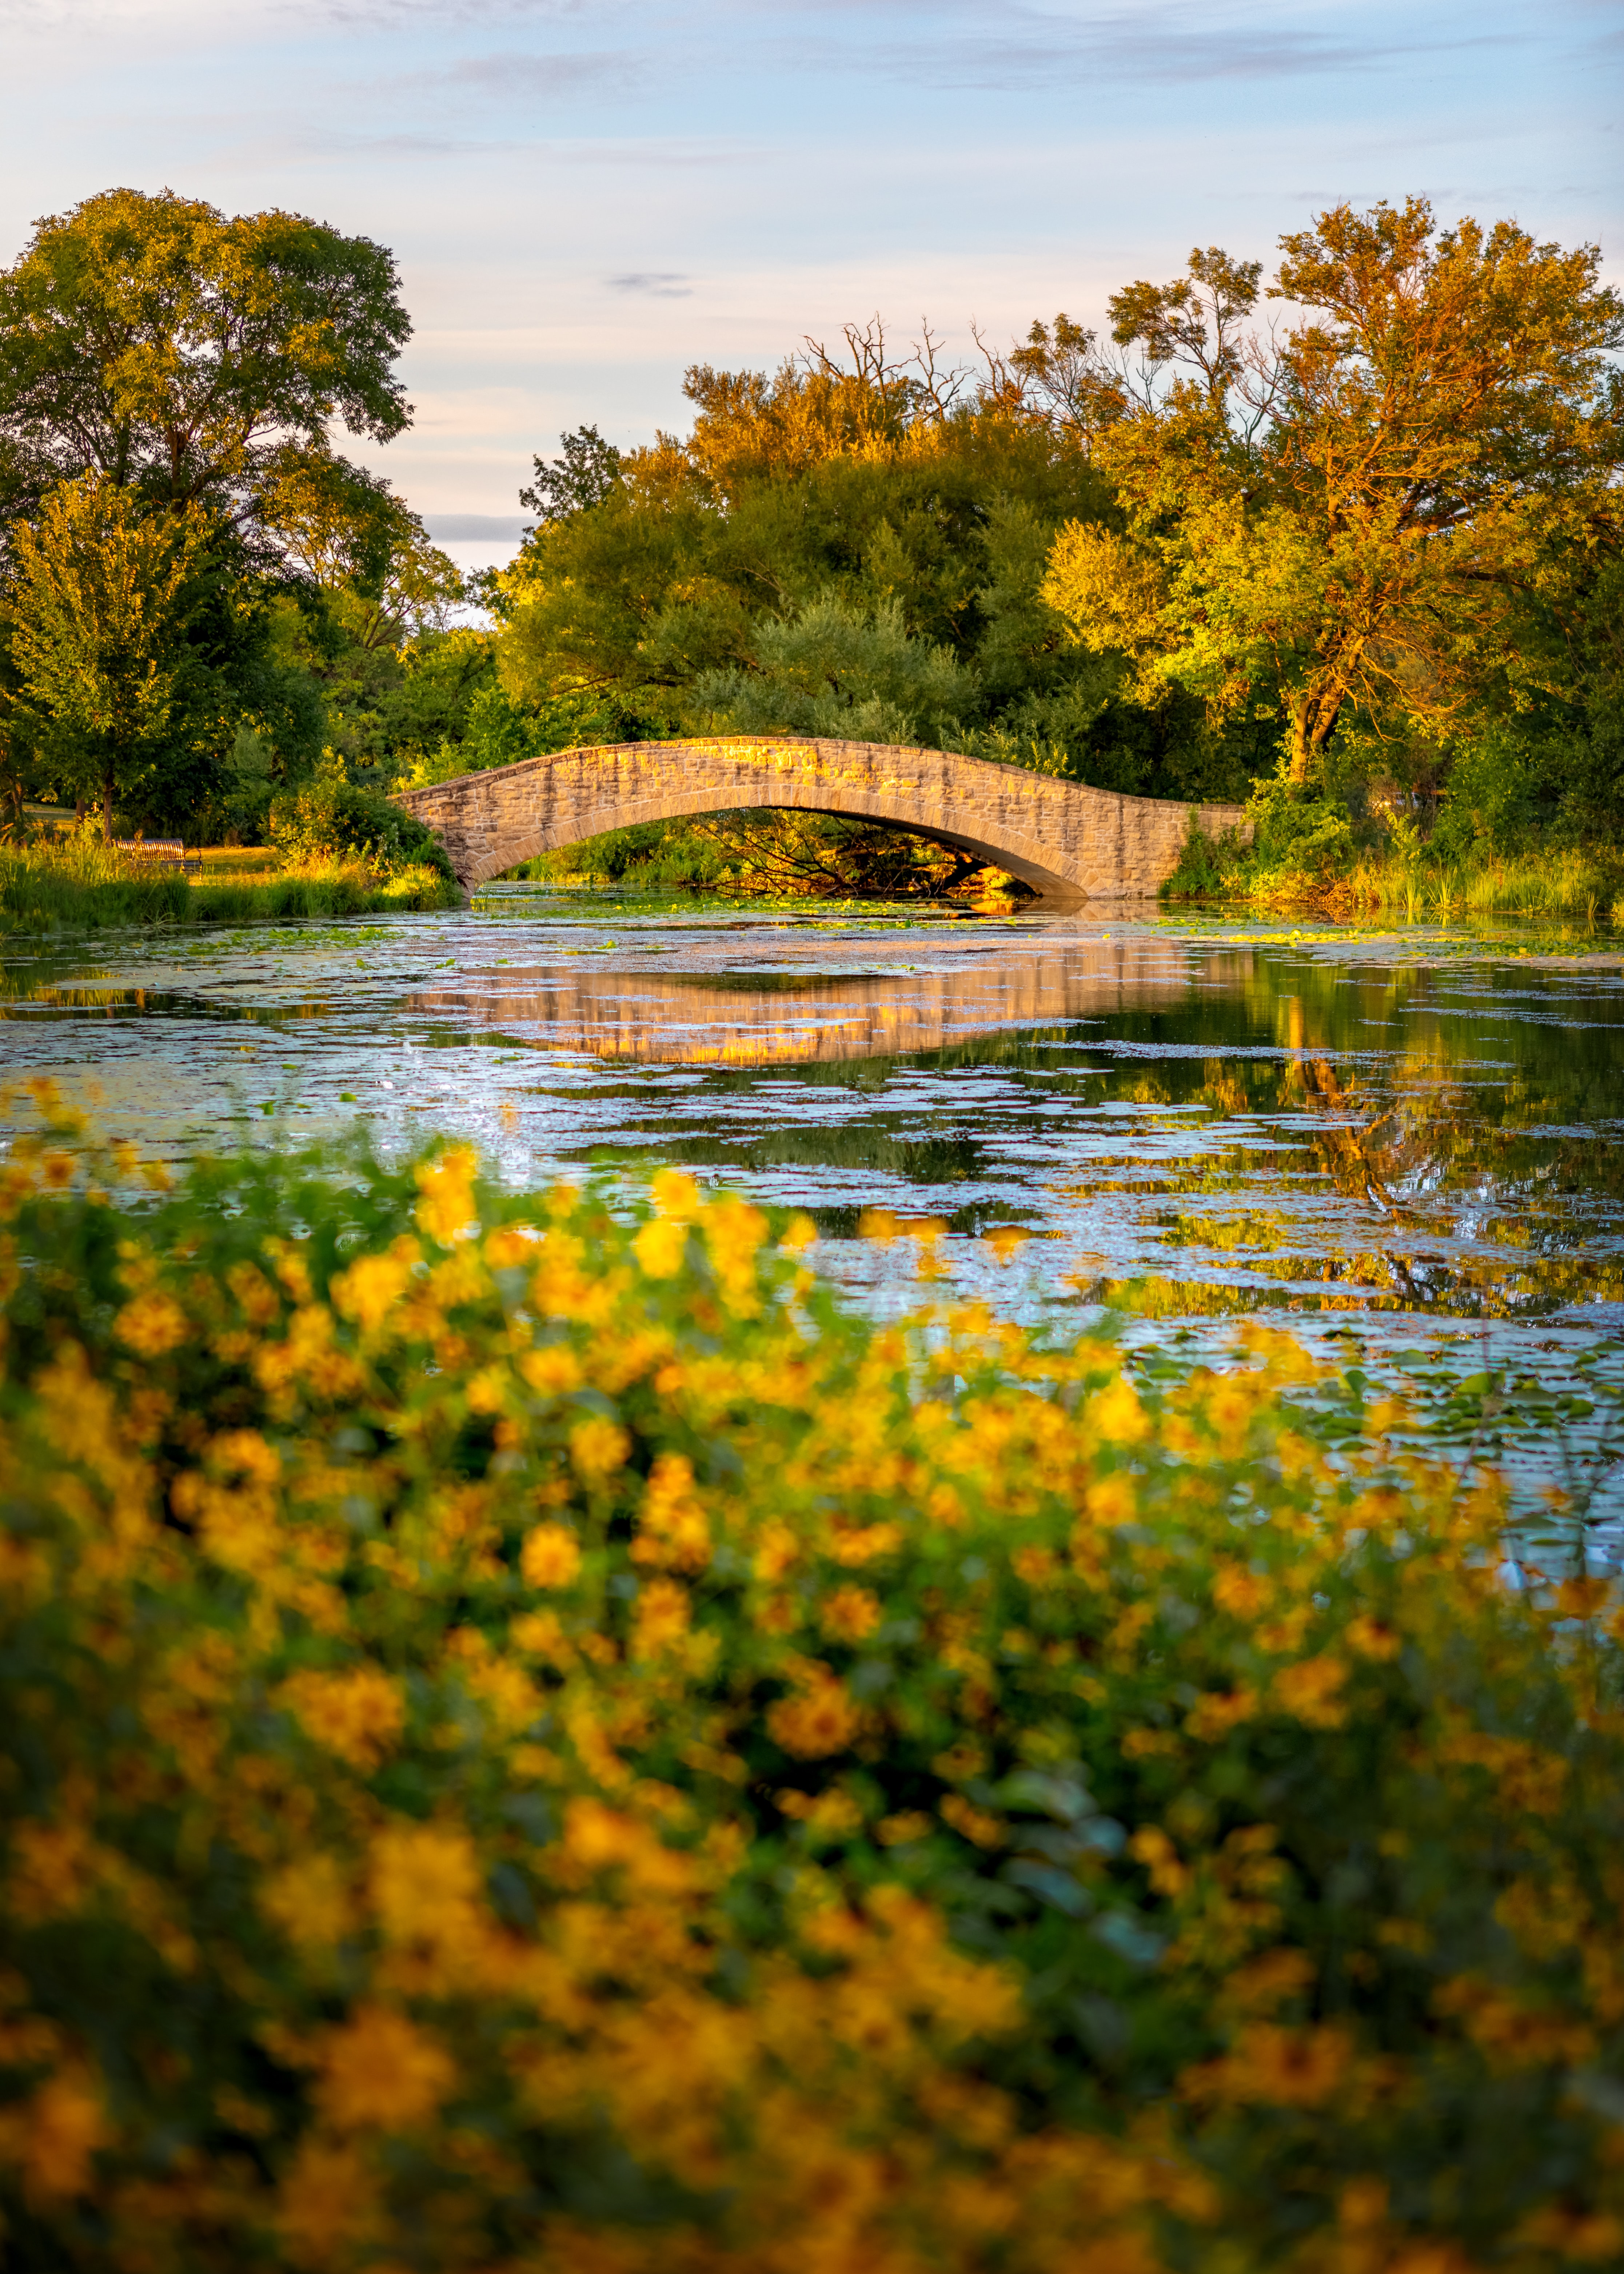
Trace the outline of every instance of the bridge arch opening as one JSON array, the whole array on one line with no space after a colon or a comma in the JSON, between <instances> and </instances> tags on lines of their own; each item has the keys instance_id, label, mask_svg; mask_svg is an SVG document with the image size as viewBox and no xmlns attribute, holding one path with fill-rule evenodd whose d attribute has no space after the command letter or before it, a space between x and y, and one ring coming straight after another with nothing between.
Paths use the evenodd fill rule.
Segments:
<instances>
[{"instance_id":1,"label":"bridge arch opening","mask_svg":"<svg viewBox=\"0 0 1624 2274\"><path fill-rule=\"evenodd\" d=\"M471 888L542 855L560 852L593 839L653 823L674 824L732 813L808 814L853 823L869 823L962 853L977 865L998 869L1038 895L1073 900L1079 897L1073 883L1041 855L1045 848L1009 840L1013 832L988 833L941 827L895 809L891 801L869 796L811 801L803 797L759 797L748 807L735 798L680 793L642 796L566 817L535 818L506 830L462 869L463 885Z\"/></svg>"},{"instance_id":2,"label":"bridge arch opening","mask_svg":"<svg viewBox=\"0 0 1624 2274\"><path fill-rule=\"evenodd\" d=\"M539 831L496 876L508 876L542 857L569 873L570 855L589 848L590 855L578 873L697 889L710 882L766 896L940 900L985 899L992 892L1018 903L1034 896L1038 887L1017 876L1004 857L959 834L843 809L787 803L698 808L677 816L626 824L560 845L540 841L557 832ZM797 827L796 823L837 825L836 828Z\"/></svg>"}]
</instances>

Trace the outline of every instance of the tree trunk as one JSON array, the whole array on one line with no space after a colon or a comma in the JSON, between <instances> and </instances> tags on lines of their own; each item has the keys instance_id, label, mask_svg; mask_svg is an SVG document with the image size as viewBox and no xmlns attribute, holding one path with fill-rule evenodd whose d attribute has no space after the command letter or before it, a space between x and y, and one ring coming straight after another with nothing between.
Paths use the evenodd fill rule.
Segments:
<instances>
[{"instance_id":1,"label":"tree trunk","mask_svg":"<svg viewBox=\"0 0 1624 2274\"><path fill-rule=\"evenodd\" d=\"M1291 728L1289 779L1293 788L1301 788L1306 782L1310 748L1308 737L1308 698L1301 696L1290 704Z\"/></svg>"},{"instance_id":2,"label":"tree trunk","mask_svg":"<svg viewBox=\"0 0 1624 2274\"><path fill-rule=\"evenodd\" d=\"M1305 691L1290 701L1291 730L1289 779L1294 789L1306 787L1312 764L1321 757L1340 714L1342 701L1339 695L1318 695Z\"/></svg>"},{"instance_id":3,"label":"tree trunk","mask_svg":"<svg viewBox=\"0 0 1624 2274\"><path fill-rule=\"evenodd\" d=\"M105 764L102 785L103 813L103 842L110 845L115 776L113 765L110 760Z\"/></svg>"}]
</instances>

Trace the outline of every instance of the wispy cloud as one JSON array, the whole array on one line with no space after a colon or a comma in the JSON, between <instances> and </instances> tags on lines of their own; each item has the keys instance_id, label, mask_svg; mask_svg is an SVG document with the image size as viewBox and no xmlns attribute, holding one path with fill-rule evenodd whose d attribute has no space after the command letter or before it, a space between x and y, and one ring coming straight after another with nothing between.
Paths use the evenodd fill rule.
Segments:
<instances>
[{"instance_id":1,"label":"wispy cloud","mask_svg":"<svg viewBox=\"0 0 1624 2274\"><path fill-rule=\"evenodd\" d=\"M387 26L426 33L472 24L485 26L499 19L563 24L589 21L601 36L605 19L631 12L628 5L611 6L603 0L290 0L288 13L350 26Z\"/></svg>"},{"instance_id":2,"label":"wispy cloud","mask_svg":"<svg viewBox=\"0 0 1624 2274\"><path fill-rule=\"evenodd\" d=\"M873 55L870 62L894 76L939 88L1019 93L1064 82L1162 83L1293 79L1372 69L1383 59L1384 50L1308 32L1244 27L1200 29L1132 17L1083 26L1064 37L1042 36L1034 26L1030 36L962 37L916 49L904 42Z\"/></svg>"},{"instance_id":3,"label":"wispy cloud","mask_svg":"<svg viewBox=\"0 0 1624 2274\"><path fill-rule=\"evenodd\" d=\"M662 272L630 272L605 279L609 289L620 293L662 298L691 297L694 288L681 273Z\"/></svg>"},{"instance_id":4,"label":"wispy cloud","mask_svg":"<svg viewBox=\"0 0 1624 2274\"><path fill-rule=\"evenodd\" d=\"M464 57L431 74L417 74L419 85L431 77L436 86L537 99L575 94L589 88L622 93L647 77L647 58L624 50L564 50L546 53L508 52Z\"/></svg>"},{"instance_id":5,"label":"wispy cloud","mask_svg":"<svg viewBox=\"0 0 1624 2274\"><path fill-rule=\"evenodd\" d=\"M1304 11L1245 7L1229 22L1212 8L1178 4L1131 8L1005 8L994 18L981 9L944 6L923 36L816 43L823 68L861 61L865 69L919 86L966 91L1032 92L1061 84L1162 84L1299 79L1378 72L1404 58L1484 43L1452 34L1448 40L1407 37L1389 23L1380 30L1343 9L1335 10L1334 30L1304 21Z\"/></svg>"}]
</instances>

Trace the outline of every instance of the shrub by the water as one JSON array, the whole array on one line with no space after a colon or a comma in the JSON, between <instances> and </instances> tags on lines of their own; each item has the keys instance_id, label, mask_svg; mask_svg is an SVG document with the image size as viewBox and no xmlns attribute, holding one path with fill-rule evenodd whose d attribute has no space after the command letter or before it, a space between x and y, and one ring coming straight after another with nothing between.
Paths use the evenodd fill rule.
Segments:
<instances>
[{"instance_id":1,"label":"shrub by the water","mask_svg":"<svg viewBox=\"0 0 1624 2274\"><path fill-rule=\"evenodd\" d=\"M847 1315L801 1265L808 1230L666 1173L632 1224L590 1192L503 1194L455 1147L393 1169L366 1156L207 1163L141 1209L106 1195L136 1164L97 1156L46 1098L55 1126L4 1169L6 1371L0 1396L4 1883L0 1896L0 2181L9 2263L26 2268L529 2274L1448 2274L1616 2263L1624 2248L1624 1751L1617 1607L1584 1575L1507 1570L1497 1489L1386 1445L1393 1418L1275 1335L1243 1336L1229 1370L1131 1378L1107 1341L1050 1348L976 1308L883 1327Z\"/></svg>"},{"instance_id":2,"label":"shrub by the water","mask_svg":"<svg viewBox=\"0 0 1624 2274\"><path fill-rule=\"evenodd\" d=\"M447 856L431 828L380 794L327 776L275 802L271 808L269 827L272 840L290 866L351 862L361 856L380 870L407 865L432 868L448 881L454 877Z\"/></svg>"}]
</instances>

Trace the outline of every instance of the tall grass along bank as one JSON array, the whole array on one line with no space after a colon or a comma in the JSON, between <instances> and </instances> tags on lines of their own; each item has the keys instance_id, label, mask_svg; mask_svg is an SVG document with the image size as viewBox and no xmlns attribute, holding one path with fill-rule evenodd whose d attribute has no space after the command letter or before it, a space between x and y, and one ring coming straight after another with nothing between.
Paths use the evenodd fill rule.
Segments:
<instances>
[{"instance_id":1,"label":"tall grass along bank","mask_svg":"<svg viewBox=\"0 0 1624 2274\"><path fill-rule=\"evenodd\" d=\"M1553 848L1517 856L1485 853L1456 860L1370 856L1357 863L1335 898L1352 911L1402 916L1407 920L1450 920L1464 915L1576 915L1615 922L1624 921L1624 860L1613 854L1568 848Z\"/></svg>"},{"instance_id":2,"label":"tall grass along bank","mask_svg":"<svg viewBox=\"0 0 1624 2274\"><path fill-rule=\"evenodd\" d=\"M1269 833L1268 823L1281 819L1278 802L1263 809L1258 836L1250 846L1233 840L1214 844L1193 832L1162 894L1170 900L1242 900L1266 909L1312 908L1334 916L1375 916L1409 922L1453 921L1467 915L1576 916L1624 923L1624 857L1610 848L1553 846L1510 855L1483 845L1452 853L1419 840L1356 852L1350 829L1327 808L1304 807L1297 834Z\"/></svg>"},{"instance_id":3,"label":"tall grass along bank","mask_svg":"<svg viewBox=\"0 0 1624 2274\"><path fill-rule=\"evenodd\" d=\"M82 837L48 845L0 846L0 928L11 931L88 930L137 924L237 922L275 918L326 917L398 909L423 909L456 905L461 896L454 882L430 865L380 871L360 861L319 862L258 876L194 882L177 874L160 872L139 853Z\"/></svg>"},{"instance_id":4,"label":"tall grass along bank","mask_svg":"<svg viewBox=\"0 0 1624 2274\"><path fill-rule=\"evenodd\" d=\"M179 874L159 869L139 855L84 832L70 838L25 844L0 842L0 923L7 930L82 930L110 925L184 922L188 902L188 885Z\"/></svg>"},{"instance_id":5,"label":"tall grass along bank","mask_svg":"<svg viewBox=\"0 0 1624 2274\"><path fill-rule=\"evenodd\" d=\"M978 1307L880 1327L849 1315L801 1264L809 1229L663 1172L629 1223L589 1191L504 1194L455 1147L388 1169L365 1155L207 1163L139 1209L108 1198L139 1171L41 1098L52 1126L5 1164L1 1462L0 2202L18 2267L535 2274L1462 2274L1616 2264L1624 2244L1624 1746L1618 1602L1583 1567L1508 1562L1497 1484L1389 1448L1395 1415L1274 1334L1242 1333L1229 1367L1135 1382L1098 1337L1049 1346Z\"/></svg>"},{"instance_id":6,"label":"tall grass along bank","mask_svg":"<svg viewBox=\"0 0 1624 2274\"><path fill-rule=\"evenodd\" d=\"M359 862L292 870L259 879L212 881L191 885L186 919L198 923L240 922L259 920L339 916L389 911L410 911L455 907L462 898L457 885L432 867L412 865L382 875Z\"/></svg>"}]
</instances>

